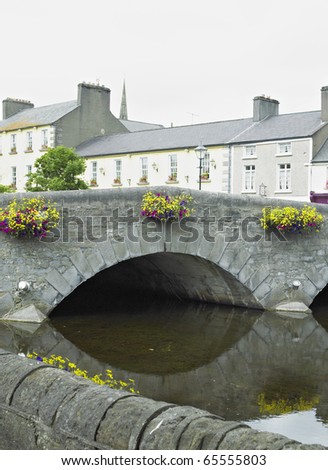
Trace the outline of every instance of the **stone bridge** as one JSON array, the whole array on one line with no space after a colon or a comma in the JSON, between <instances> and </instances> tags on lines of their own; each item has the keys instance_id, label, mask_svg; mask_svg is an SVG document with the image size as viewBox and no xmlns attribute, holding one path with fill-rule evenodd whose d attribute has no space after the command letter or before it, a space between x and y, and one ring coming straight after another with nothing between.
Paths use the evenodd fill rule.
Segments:
<instances>
[{"instance_id":1,"label":"stone bridge","mask_svg":"<svg viewBox=\"0 0 328 470\"><path fill-rule=\"evenodd\" d=\"M307 235L289 234L286 239L264 232L259 223L263 206L279 206L279 201L260 198L194 191L190 192L194 200L194 213L191 219L163 224L143 219L140 215L140 205L145 188L77 191L47 193L45 197L56 203L61 213L61 223L52 236L42 241L15 239L1 232L0 301L0 317L11 320L41 322L65 298L81 284L97 275L100 281L108 284L108 302L115 295L117 287L123 284L136 292L149 291L157 295L167 295L179 298L268 310L295 311L308 311L313 299L328 283L328 229L326 223L320 232ZM14 196L4 193L0 199L0 204L3 208ZM35 197L35 193L16 194L16 198ZM182 191L174 187L169 191L165 189L168 194L176 194ZM320 204L320 211L327 216L328 208ZM304 204L293 202L294 207ZM115 276L110 274L115 267ZM165 188L155 188L159 192Z\"/></svg>"}]
</instances>

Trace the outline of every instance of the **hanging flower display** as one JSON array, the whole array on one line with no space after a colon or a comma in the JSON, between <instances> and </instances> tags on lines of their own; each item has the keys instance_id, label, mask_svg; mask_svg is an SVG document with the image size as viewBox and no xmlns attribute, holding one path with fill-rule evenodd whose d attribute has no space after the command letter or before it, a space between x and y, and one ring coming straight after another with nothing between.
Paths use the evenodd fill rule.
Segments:
<instances>
[{"instance_id":1,"label":"hanging flower display","mask_svg":"<svg viewBox=\"0 0 328 470\"><path fill-rule=\"evenodd\" d=\"M165 221L171 219L179 220L185 217L189 217L192 213L192 209L190 206L193 200L191 196L187 194L180 194L175 196L171 196L161 193L147 192L143 197L141 207L141 216L148 217Z\"/></svg>"},{"instance_id":2,"label":"hanging flower display","mask_svg":"<svg viewBox=\"0 0 328 470\"><path fill-rule=\"evenodd\" d=\"M271 208L263 208L262 213L262 217L260 221L262 227L267 230L272 230L276 229L281 232L287 232L304 233L316 231L317 233L319 231L324 221L323 215L318 212L316 208L308 205L304 205L303 208L299 209L291 206Z\"/></svg>"},{"instance_id":3,"label":"hanging flower display","mask_svg":"<svg viewBox=\"0 0 328 470\"><path fill-rule=\"evenodd\" d=\"M52 203L46 202L44 198L25 198L20 201L12 200L5 209L0 208L0 231L4 232L12 236L19 238L37 238L42 239L51 229L57 225L59 218L59 213Z\"/></svg>"}]
</instances>

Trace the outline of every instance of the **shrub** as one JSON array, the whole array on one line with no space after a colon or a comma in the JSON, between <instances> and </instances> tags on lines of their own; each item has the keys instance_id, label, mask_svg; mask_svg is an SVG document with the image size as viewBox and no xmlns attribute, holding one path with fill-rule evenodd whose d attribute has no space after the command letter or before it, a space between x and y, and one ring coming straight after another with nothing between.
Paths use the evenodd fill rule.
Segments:
<instances>
[{"instance_id":1,"label":"shrub","mask_svg":"<svg viewBox=\"0 0 328 470\"><path fill-rule=\"evenodd\" d=\"M6 209L0 209L0 231L7 233L12 236L19 238L30 238L35 237L41 239L50 231L52 227L56 226L59 219L59 213L49 201L48 203L42 198L33 198L31 199L25 198L20 201L14 200L10 202Z\"/></svg>"},{"instance_id":2,"label":"shrub","mask_svg":"<svg viewBox=\"0 0 328 470\"><path fill-rule=\"evenodd\" d=\"M192 212L190 206L193 200L191 196L186 194L182 194L175 196L170 196L163 193L159 193L147 192L143 197L141 208L141 215L143 216L161 220L176 219L180 220L182 218L190 216Z\"/></svg>"},{"instance_id":3,"label":"shrub","mask_svg":"<svg viewBox=\"0 0 328 470\"><path fill-rule=\"evenodd\" d=\"M0 184L0 193L15 192L14 188L12 186L8 186Z\"/></svg>"},{"instance_id":4,"label":"shrub","mask_svg":"<svg viewBox=\"0 0 328 470\"><path fill-rule=\"evenodd\" d=\"M291 206L271 208L263 208L262 213L262 217L260 220L261 225L264 229L271 230L277 229L281 232L291 232L304 233L316 231L319 231L324 220L324 217L318 212L316 208L305 204L301 210Z\"/></svg>"}]
</instances>

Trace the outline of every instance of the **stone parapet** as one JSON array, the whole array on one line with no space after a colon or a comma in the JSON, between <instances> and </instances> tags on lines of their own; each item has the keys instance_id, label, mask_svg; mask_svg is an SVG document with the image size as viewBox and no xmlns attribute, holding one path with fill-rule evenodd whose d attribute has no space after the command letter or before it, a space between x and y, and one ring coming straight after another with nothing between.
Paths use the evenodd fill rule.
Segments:
<instances>
[{"instance_id":1,"label":"stone parapet","mask_svg":"<svg viewBox=\"0 0 328 470\"><path fill-rule=\"evenodd\" d=\"M226 421L218 416L196 408L155 401L141 396L100 386L69 373L8 352L0 349L0 441L1 449L13 450L64 449L158 450L175 449L187 450L210 449L239 449L272 449L276 450L297 449L327 449L319 445L305 445L277 434L256 431L245 425L237 422Z\"/></svg>"}]
</instances>

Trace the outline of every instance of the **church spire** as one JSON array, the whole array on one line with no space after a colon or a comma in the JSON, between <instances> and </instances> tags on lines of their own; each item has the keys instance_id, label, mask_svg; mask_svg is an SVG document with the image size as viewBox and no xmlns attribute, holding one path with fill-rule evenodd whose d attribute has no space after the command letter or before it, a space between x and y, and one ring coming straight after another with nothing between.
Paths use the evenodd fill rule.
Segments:
<instances>
[{"instance_id":1,"label":"church spire","mask_svg":"<svg viewBox=\"0 0 328 470\"><path fill-rule=\"evenodd\" d=\"M124 79L123 86L122 97L121 101L120 116L119 118L123 120L128 120L127 106L126 97L125 81Z\"/></svg>"}]
</instances>

